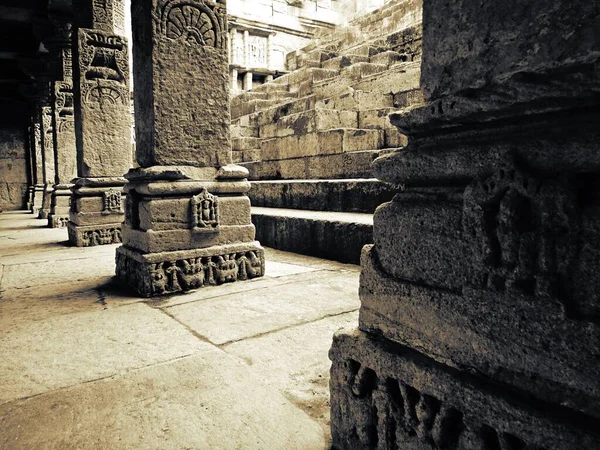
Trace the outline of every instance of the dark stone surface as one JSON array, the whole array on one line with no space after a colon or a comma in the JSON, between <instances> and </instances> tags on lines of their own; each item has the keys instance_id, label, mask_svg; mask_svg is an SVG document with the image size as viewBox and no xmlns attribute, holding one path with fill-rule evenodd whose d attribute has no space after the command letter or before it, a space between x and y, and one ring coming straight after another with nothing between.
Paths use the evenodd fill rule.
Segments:
<instances>
[{"instance_id":1,"label":"dark stone surface","mask_svg":"<svg viewBox=\"0 0 600 450\"><path fill-rule=\"evenodd\" d=\"M143 167L158 165L221 166L231 163L228 60L227 51L227 28L225 1L195 0L181 2L170 0L134 0L132 4L133 30L134 83L136 90L144 94L135 96L136 135L137 139L136 152L137 162Z\"/></svg>"},{"instance_id":2,"label":"dark stone surface","mask_svg":"<svg viewBox=\"0 0 600 450\"><path fill-rule=\"evenodd\" d=\"M539 74L552 69L592 62L597 59L597 52L600 45L600 18L596 3L583 0L528 1L510 0L499 2L492 0L473 1L467 0L431 0L423 3L423 44L422 89L427 100L434 100L446 95L477 89L485 90L487 86L516 75Z\"/></svg>"},{"instance_id":3,"label":"dark stone surface","mask_svg":"<svg viewBox=\"0 0 600 450\"><path fill-rule=\"evenodd\" d=\"M490 383L477 375L439 364L411 349L370 338L366 333L345 331L336 333L330 353L332 363L330 385L331 392L333 448L340 450L371 449L452 450L519 450L523 449L548 450L585 450L597 448L599 438L597 423L586 416L559 405L551 405L531 398L527 392L510 390L501 385Z\"/></svg>"}]
</instances>

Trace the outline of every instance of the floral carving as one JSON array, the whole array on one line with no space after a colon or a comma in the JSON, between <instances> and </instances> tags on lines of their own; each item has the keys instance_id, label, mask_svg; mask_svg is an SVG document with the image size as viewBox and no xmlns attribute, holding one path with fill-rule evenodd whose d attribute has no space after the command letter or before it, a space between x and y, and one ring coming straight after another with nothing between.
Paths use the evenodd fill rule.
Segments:
<instances>
[{"instance_id":1,"label":"floral carving","mask_svg":"<svg viewBox=\"0 0 600 450\"><path fill-rule=\"evenodd\" d=\"M199 1L189 0L172 0L165 5L161 15L162 20L161 24L163 32L168 39L175 40L180 40L190 44L220 48L224 47L224 41L223 34L224 28L222 19L217 18L220 12L215 13L212 8Z\"/></svg>"}]
</instances>

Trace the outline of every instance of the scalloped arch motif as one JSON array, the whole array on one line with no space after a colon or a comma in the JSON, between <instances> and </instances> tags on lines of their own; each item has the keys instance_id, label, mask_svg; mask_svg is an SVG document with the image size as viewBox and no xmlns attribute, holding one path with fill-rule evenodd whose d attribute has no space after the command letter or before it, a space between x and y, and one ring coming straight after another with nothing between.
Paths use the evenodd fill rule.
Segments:
<instances>
[{"instance_id":1,"label":"scalloped arch motif","mask_svg":"<svg viewBox=\"0 0 600 450\"><path fill-rule=\"evenodd\" d=\"M222 26L216 15L212 9L202 3L190 0L172 0L163 7L161 16L161 23L162 31L170 40L181 40L188 43L203 46L209 46L219 48L223 46Z\"/></svg>"}]
</instances>

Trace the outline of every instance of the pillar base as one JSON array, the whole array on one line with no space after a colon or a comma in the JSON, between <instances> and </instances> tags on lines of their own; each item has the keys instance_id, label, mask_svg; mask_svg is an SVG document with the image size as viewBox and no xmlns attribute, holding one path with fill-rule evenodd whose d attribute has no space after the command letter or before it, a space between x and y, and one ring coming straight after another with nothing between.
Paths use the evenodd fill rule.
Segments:
<instances>
[{"instance_id":1,"label":"pillar base","mask_svg":"<svg viewBox=\"0 0 600 450\"><path fill-rule=\"evenodd\" d=\"M48 227L53 228L65 228L69 220L71 188L72 185L58 184L53 186L53 190L51 198L51 210L48 216Z\"/></svg>"},{"instance_id":2,"label":"pillar base","mask_svg":"<svg viewBox=\"0 0 600 450\"><path fill-rule=\"evenodd\" d=\"M43 203L44 193L44 185L34 185L33 201L30 209L33 214L37 216Z\"/></svg>"},{"instance_id":3,"label":"pillar base","mask_svg":"<svg viewBox=\"0 0 600 450\"><path fill-rule=\"evenodd\" d=\"M122 283L132 288L144 297L149 297L185 291L208 285L218 285L239 280L245 280L263 276L265 269L264 250L256 240L255 242L217 246L199 249L146 254L123 247L118 247L116 255L116 274Z\"/></svg>"},{"instance_id":4,"label":"pillar base","mask_svg":"<svg viewBox=\"0 0 600 450\"><path fill-rule=\"evenodd\" d=\"M70 219L68 226L70 244L74 246L83 247L122 243L121 226L124 216L123 207L124 201L123 186L126 180L118 177L108 177L104 178L77 178L72 188Z\"/></svg>"},{"instance_id":5,"label":"pillar base","mask_svg":"<svg viewBox=\"0 0 600 450\"><path fill-rule=\"evenodd\" d=\"M488 383L484 378L440 364L414 350L371 337L366 333L356 330L336 333L329 355L332 362L330 387L331 391L331 420L333 447L342 450L363 448L392 449L402 448L419 449L511 449L536 448L570 450L596 447L600 435L590 424L595 423L591 417L563 406L548 404L520 391L504 390L497 383Z\"/></svg>"},{"instance_id":6,"label":"pillar base","mask_svg":"<svg viewBox=\"0 0 600 450\"><path fill-rule=\"evenodd\" d=\"M101 225L95 225L81 226L69 221L67 225L70 245L80 247L85 247L101 245L117 244L122 242L121 233L121 223L116 223Z\"/></svg>"}]
</instances>

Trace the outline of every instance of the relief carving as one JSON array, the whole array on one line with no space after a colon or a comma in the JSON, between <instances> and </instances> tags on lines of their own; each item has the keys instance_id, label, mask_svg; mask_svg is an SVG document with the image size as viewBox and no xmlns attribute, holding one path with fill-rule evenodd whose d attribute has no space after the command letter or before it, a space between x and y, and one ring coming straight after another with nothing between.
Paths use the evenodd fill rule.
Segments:
<instances>
[{"instance_id":1,"label":"relief carving","mask_svg":"<svg viewBox=\"0 0 600 450\"><path fill-rule=\"evenodd\" d=\"M340 406L345 412L341 415L347 433L345 437L353 440L354 444L362 448L394 449L401 448L430 448L436 450L453 450L465 448L520 450L531 447L522 439L510 433L499 431L488 425L477 421L475 417L467 417L463 412L445 403L434 396L421 392L411 385L391 377L381 377L372 369L353 359L348 359L342 363L343 376L342 399ZM534 447L538 450L544 450L539 447Z\"/></svg>"},{"instance_id":2,"label":"relief carving","mask_svg":"<svg viewBox=\"0 0 600 450\"><path fill-rule=\"evenodd\" d=\"M74 130L74 117L73 94L73 88L71 82L64 81L55 83L54 92L55 119L58 133Z\"/></svg>"},{"instance_id":3,"label":"relief carving","mask_svg":"<svg viewBox=\"0 0 600 450\"><path fill-rule=\"evenodd\" d=\"M114 212L121 212L122 194L120 190L111 189L103 193L103 211Z\"/></svg>"},{"instance_id":4,"label":"relief carving","mask_svg":"<svg viewBox=\"0 0 600 450\"><path fill-rule=\"evenodd\" d=\"M199 231L218 231L219 222L218 205L218 198L203 188L201 192L197 195L192 197L190 202L191 214L191 221L192 229Z\"/></svg>"},{"instance_id":5,"label":"relief carving","mask_svg":"<svg viewBox=\"0 0 600 450\"><path fill-rule=\"evenodd\" d=\"M81 232L81 242L83 247L102 245L113 244L122 242L120 227L116 227L112 227L93 230L88 230Z\"/></svg>"},{"instance_id":6,"label":"relief carving","mask_svg":"<svg viewBox=\"0 0 600 450\"><path fill-rule=\"evenodd\" d=\"M223 18L224 12L218 4L211 5L212 2L206 2L195 0L171 0L164 6L159 14L163 34L170 40L182 41L192 45L205 46L219 48L224 48L225 40L223 36L224 28Z\"/></svg>"},{"instance_id":7,"label":"relief carving","mask_svg":"<svg viewBox=\"0 0 600 450\"><path fill-rule=\"evenodd\" d=\"M255 251L248 251L214 256L208 256L156 263L144 265L117 253L117 273L124 278L137 281L145 280L144 271L147 270L149 275L147 296L152 296L198 288L207 285L216 285L239 280L245 280L262 276L264 264L262 256Z\"/></svg>"},{"instance_id":8,"label":"relief carving","mask_svg":"<svg viewBox=\"0 0 600 450\"><path fill-rule=\"evenodd\" d=\"M120 36L108 34L98 31L80 29L79 44L80 81L82 101L93 107L100 107L122 105L129 107L129 101L128 78L129 74L127 48L126 40Z\"/></svg>"},{"instance_id":9,"label":"relief carving","mask_svg":"<svg viewBox=\"0 0 600 450\"><path fill-rule=\"evenodd\" d=\"M569 285L569 272L577 254L577 238L579 225L575 183L565 177L553 176L544 178L534 175L511 159L501 166L495 174L485 180L473 183L465 190L463 210L463 227L473 266L468 283L474 287L502 292L514 292L526 295L557 298L567 306L570 298L564 287Z\"/></svg>"}]
</instances>

